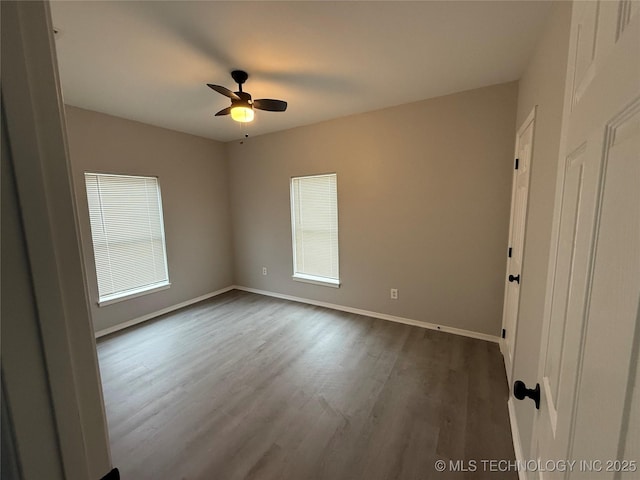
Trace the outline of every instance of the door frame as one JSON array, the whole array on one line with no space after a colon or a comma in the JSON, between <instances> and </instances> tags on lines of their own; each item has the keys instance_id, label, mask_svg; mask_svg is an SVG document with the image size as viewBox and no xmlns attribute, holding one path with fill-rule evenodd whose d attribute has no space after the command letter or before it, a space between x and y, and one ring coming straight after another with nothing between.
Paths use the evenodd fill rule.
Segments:
<instances>
[{"instance_id":1,"label":"door frame","mask_svg":"<svg viewBox=\"0 0 640 480\"><path fill-rule=\"evenodd\" d=\"M535 147L536 122L538 105L534 105L532 109L518 129L516 133L514 153L514 162L518 155L521 136L533 121L533 126L531 146L529 174L527 190L527 206L524 213L524 225L522 255L520 278L524 278L523 273L524 269L524 260L526 249L526 236L530 194L531 176ZM511 384L514 366L514 361L517 349L517 334L519 321L521 297L521 292L518 296L518 305L517 312L512 334L513 342L513 358L510 358L505 338L500 337L500 348L505 364L508 384ZM514 166L512 178L512 185L509 229L507 250L509 248L512 237L516 178L517 171ZM507 255L507 260L505 265L503 311L501 328L503 332L506 328L507 298L506 292L508 287L506 279L509 274L508 269L510 260ZM522 288L522 282L519 287Z\"/></svg>"},{"instance_id":2,"label":"door frame","mask_svg":"<svg viewBox=\"0 0 640 480\"><path fill-rule=\"evenodd\" d=\"M48 385L51 413L55 421L57 443L49 447L58 456L66 479L100 478L111 469L110 450L94 333L89 307L68 152L64 112L49 3L45 0L29 2L11 1L2 2L2 44L10 47L2 50L2 67L11 75L2 75L2 103L14 171L14 176L29 268L39 331L38 339ZM3 376L3 389L8 399L8 412L11 420L28 419L28 399L23 391L12 383L18 376ZM18 463L38 454L23 433L30 426L13 421ZM21 366L3 363L3 371L18 370ZM3 332L5 340L12 332ZM29 392L28 395L37 395L41 392Z\"/></svg>"}]
</instances>

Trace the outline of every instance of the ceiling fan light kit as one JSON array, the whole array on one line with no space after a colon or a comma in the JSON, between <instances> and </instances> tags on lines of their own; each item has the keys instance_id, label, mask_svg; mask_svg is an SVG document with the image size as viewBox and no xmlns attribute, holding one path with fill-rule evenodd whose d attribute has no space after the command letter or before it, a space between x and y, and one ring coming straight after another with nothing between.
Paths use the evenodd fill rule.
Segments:
<instances>
[{"instance_id":1,"label":"ceiling fan light kit","mask_svg":"<svg viewBox=\"0 0 640 480\"><path fill-rule=\"evenodd\" d=\"M253 109L249 106L238 105L231 108L230 113L233 120L238 122L243 123L251 122L254 118L254 113Z\"/></svg>"},{"instance_id":2,"label":"ceiling fan light kit","mask_svg":"<svg viewBox=\"0 0 640 480\"><path fill-rule=\"evenodd\" d=\"M248 78L248 74L240 70L235 70L230 73L232 77L239 87L238 91L234 92L220 85L207 84L210 88L231 99L231 106L221 110L215 114L217 116L230 115L233 120L243 123L251 122L254 118L254 109L278 112L282 112L286 110L287 106L287 102L282 100L266 99L260 99L253 101L251 95L247 92L243 91L242 86Z\"/></svg>"}]
</instances>

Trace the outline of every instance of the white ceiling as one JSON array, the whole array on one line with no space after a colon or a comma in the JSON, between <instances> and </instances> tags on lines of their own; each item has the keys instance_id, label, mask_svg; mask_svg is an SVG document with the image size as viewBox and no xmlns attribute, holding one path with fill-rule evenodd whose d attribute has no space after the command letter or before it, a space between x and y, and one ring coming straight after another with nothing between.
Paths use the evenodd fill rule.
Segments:
<instances>
[{"instance_id":1,"label":"white ceiling","mask_svg":"<svg viewBox=\"0 0 640 480\"><path fill-rule=\"evenodd\" d=\"M54 26L60 31L56 41L64 98L68 104L222 141L262 134L469 89L518 79L522 74L549 11L550 2L508 1L357 2L301 1L290 2L250 1L216 2L177 1L54 1L51 6ZM251 75L243 88L255 98L287 99L290 107L283 113L257 111L255 120L244 129L229 117L213 117L214 113L230 104L229 100L205 86L209 82L237 90L229 71L240 68Z\"/></svg>"}]
</instances>

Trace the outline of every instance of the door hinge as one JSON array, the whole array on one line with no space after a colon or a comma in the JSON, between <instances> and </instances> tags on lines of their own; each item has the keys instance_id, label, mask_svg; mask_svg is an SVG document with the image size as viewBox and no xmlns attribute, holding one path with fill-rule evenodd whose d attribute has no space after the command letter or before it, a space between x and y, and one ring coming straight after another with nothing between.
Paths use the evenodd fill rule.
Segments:
<instances>
[{"instance_id":1,"label":"door hinge","mask_svg":"<svg viewBox=\"0 0 640 480\"><path fill-rule=\"evenodd\" d=\"M512 256L512 247L509 247L508 250L508 257L511 258Z\"/></svg>"},{"instance_id":2,"label":"door hinge","mask_svg":"<svg viewBox=\"0 0 640 480\"><path fill-rule=\"evenodd\" d=\"M517 170L519 167L519 158L516 158L515 161L515 169Z\"/></svg>"},{"instance_id":3,"label":"door hinge","mask_svg":"<svg viewBox=\"0 0 640 480\"><path fill-rule=\"evenodd\" d=\"M506 338L506 331L503 327L502 332L502 334L501 335L503 339Z\"/></svg>"}]
</instances>

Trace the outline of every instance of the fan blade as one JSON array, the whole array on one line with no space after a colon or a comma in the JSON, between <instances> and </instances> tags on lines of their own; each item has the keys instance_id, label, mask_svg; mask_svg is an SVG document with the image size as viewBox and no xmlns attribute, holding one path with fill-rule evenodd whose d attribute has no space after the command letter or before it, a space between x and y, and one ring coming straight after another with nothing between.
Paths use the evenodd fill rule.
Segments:
<instances>
[{"instance_id":1,"label":"fan blade","mask_svg":"<svg viewBox=\"0 0 640 480\"><path fill-rule=\"evenodd\" d=\"M287 103L286 101L270 99L258 99L253 101L253 107L261 110L270 111L281 112L287 110Z\"/></svg>"},{"instance_id":2,"label":"fan blade","mask_svg":"<svg viewBox=\"0 0 640 480\"><path fill-rule=\"evenodd\" d=\"M215 116L218 116L229 115L232 107L231 106L226 108L225 108L216 113Z\"/></svg>"},{"instance_id":3,"label":"fan blade","mask_svg":"<svg viewBox=\"0 0 640 480\"><path fill-rule=\"evenodd\" d=\"M240 97L238 95L227 88L223 86L215 85L211 84L207 84L207 86L219 93L232 99L236 100L240 100Z\"/></svg>"}]
</instances>

